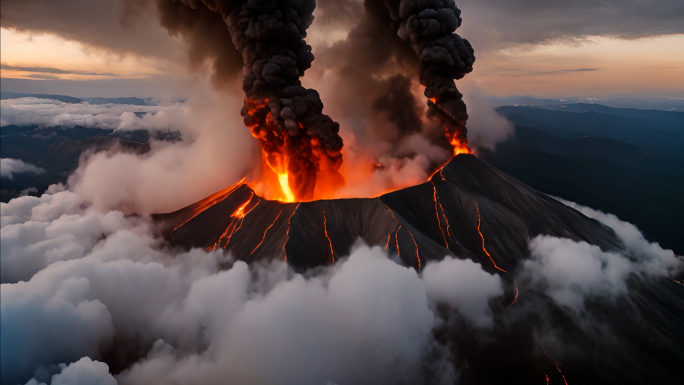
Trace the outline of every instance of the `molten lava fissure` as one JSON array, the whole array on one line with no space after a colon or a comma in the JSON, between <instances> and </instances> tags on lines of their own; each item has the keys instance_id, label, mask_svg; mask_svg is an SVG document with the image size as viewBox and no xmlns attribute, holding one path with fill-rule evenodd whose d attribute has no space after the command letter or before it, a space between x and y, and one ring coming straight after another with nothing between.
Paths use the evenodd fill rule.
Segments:
<instances>
[{"instance_id":1,"label":"molten lava fissure","mask_svg":"<svg viewBox=\"0 0 684 385\"><path fill-rule=\"evenodd\" d=\"M413 235L410 231L406 230L409 234L410 235L415 247L417 260L418 264L418 271L422 270L421 269L421 262L419 250L418 246Z\"/></svg>"},{"instance_id":2,"label":"molten lava fissure","mask_svg":"<svg viewBox=\"0 0 684 385\"><path fill-rule=\"evenodd\" d=\"M284 243L283 244L282 248L284 256L284 261L287 261L287 256L286 247L287 243L289 240L289 236L291 220L292 218L295 214L300 205L301 204L297 204L297 205L288 219L288 223L286 233L286 239Z\"/></svg>"},{"instance_id":3,"label":"molten lava fissure","mask_svg":"<svg viewBox=\"0 0 684 385\"><path fill-rule=\"evenodd\" d=\"M483 235L480 229L481 223L481 217L479 209L479 204L475 203L477 211L478 217L478 223L477 230L481 238L482 242L482 248L486 255L488 256L492 263L495 268L505 273L507 273L507 271L497 266L489 252L487 250L485 246L485 240Z\"/></svg>"},{"instance_id":4,"label":"molten lava fissure","mask_svg":"<svg viewBox=\"0 0 684 385\"><path fill-rule=\"evenodd\" d=\"M225 243L221 246L225 249L228 245L234 234L241 228L244 218L248 214L262 201L259 197L255 204L247 209L255 195L253 192L249 199L236 210L231 216L231 222L216 242L216 243L206 249L209 251L214 251L225 239Z\"/></svg>"},{"instance_id":5,"label":"molten lava fissure","mask_svg":"<svg viewBox=\"0 0 684 385\"><path fill-rule=\"evenodd\" d=\"M332 259L332 263L335 263L334 253L332 243L330 238L328 234L327 225L327 219L325 215L325 211L323 211L324 227L324 232L325 236L328 241L330 249Z\"/></svg>"},{"instance_id":6,"label":"molten lava fissure","mask_svg":"<svg viewBox=\"0 0 684 385\"><path fill-rule=\"evenodd\" d=\"M432 183L433 187L434 193L435 211L439 227L442 233L444 240L446 248L449 249L449 246L446 235L442 227L438 209L438 200L436 188L434 182ZM442 214L447 222L447 234L448 232L448 221L444 215L443 210L442 209ZM441 204L439 204L439 207L441 207Z\"/></svg>"},{"instance_id":7,"label":"molten lava fissure","mask_svg":"<svg viewBox=\"0 0 684 385\"><path fill-rule=\"evenodd\" d=\"M251 251L250 255L252 255L262 244L266 238L266 236L268 232L275 224L278 219L282 213L282 210L280 210L278 214L272 223L268 226L264 232L263 236L261 240L257 246Z\"/></svg>"},{"instance_id":8,"label":"molten lava fissure","mask_svg":"<svg viewBox=\"0 0 684 385\"><path fill-rule=\"evenodd\" d=\"M551 360L554 364L556 369L561 376L563 380L565 385L569 385L565 377L560 368L561 361L557 362L551 357L551 356L547 354L544 347L542 347L542 349L544 356ZM547 380L547 385L549 381L549 378L547 374L546 376Z\"/></svg>"},{"instance_id":9,"label":"molten lava fissure","mask_svg":"<svg viewBox=\"0 0 684 385\"><path fill-rule=\"evenodd\" d=\"M206 198L196 203L193 208L190 216L185 220L174 228L175 231L182 226L210 207L224 199L239 187L244 182L245 178L244 178L232 186L213 194Z\"/></svg>"},{"instance_id":10,"label":"molten lava fissure","mask_svg":"<svg viewBox=\"0 0 684 385\"><path fill-rule=\"evenodd\" d=\"M508 308L512 307L516 302L519 294L519 287L516 287L516 292L514 297L512 301L509 305L505 306Z\"/></svg>"},{"instance_id":11,"label":"molten lava fissure","mask_svg":"<svg viewBox=\"0 0 684 385\"><path fill-rule=\"evenodd\" d=\"M397 220L393 212L389 207L385 206L386 208L390 213L395 222L399 225L396 230L395 233L395 238L397 250L398 255L400 255L399 249L398 232L401 227L402 227ZM418 246L413 235L409 230L405 228L405 231L408 232L415 246L416 251L416 255L418 267L418 271L422 270L421 269L421 262L419 250Z\"/></svg>"},{"instance_id":12,"label":"molten lava fissure","mask_svg":"<svg viewBox=\"0 0 684 385\"><path fill-rule=\"evenodd\" d=\"M401 225L399 225L396 230L395 233L395 240L397 252L397 253L400 257L400 251L398 239L398 232L401 228Z\"/></svg>"}]
</instances>

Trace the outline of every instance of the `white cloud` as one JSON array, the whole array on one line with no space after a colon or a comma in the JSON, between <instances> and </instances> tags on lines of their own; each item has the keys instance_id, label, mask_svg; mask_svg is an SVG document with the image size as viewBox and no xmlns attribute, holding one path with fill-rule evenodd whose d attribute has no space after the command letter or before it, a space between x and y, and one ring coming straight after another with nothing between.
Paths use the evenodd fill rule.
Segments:
<instances>
[{"instance_id":1,"label":"white cloud","mask_svg":"<svg viewBox=\"0 0 684 385\"><path fill-rule=\"evenodd\" d=\"M244 125L239 113L243 99L219 94L205 90L189 102L187 121L193 122L185 126L181 141L171 143L157 141L151 142L151 152L141 156L129 153L98 153L87 158L70 178L69 183L75 192L103 211L112 209L145 214L174 211L235 183L259 165L260 155L258 143Z\"/></svg>"},{"instance_id":2,"label":"white cloud","mask_svg":"<svg viewBox=\"0 0 684 385\"><path fill-rule=\"evenodd\" d=\"M620 220L612 214L606 214L571 202L560 200L565 204L578 210L588 216L598 220L611 227L625 246L625 250L611 251L603 251L599 247L583 242L577 242L570 239L539 235L530 241L531 258L525 261L522 279L530 282L531 287L544 291L559 304L570 308L579 313L585 309L586 300L590 298L602 298L610 301L628 292L628 281L630 277L641 278L670 276L682 270L684 265L671 250L664 250L658 244L646 241L643 235L634 225Z\"/></svg>"},{"instance_id":3,"label":"white cloud","mask_svg":"<svg viewBox=\"0 0 684 385\"><path fill-rule=\"evenodd\" d=\"M392 262L381 248L358 247L350 257L314 276L299 276L281 261L251 266L239 261L227 270L219 269L229 258L220 252L207 253L203 250L176 252L164 249L159 241L151 237L143 220L123 217L121 212L100 213L81 204L80 196L55 186L52 193L37 197L24 196L3 204L2 299L3 328L2 381L24 384L39 369L85 357L96 360L115 340L153 346L144 359L117 377L118 384L156 384L198 382L209 384L226 382L292 384L355 383L359 384L392 381L413 383L421 379L425 356L431 352L430 366L445 359L445 352L435 355L436 344L431 333L436 320L429 303L444 300L444 294L456 286L429 272L423 278L414 270ZM466 270L463 274L481 278L476 283L485 295L449 302L477 323L488 317L487 300L501 291L499 281L471 262L448 260L428 265L432 270L456 272L462 264Z\"/></svg>"},{"instance_id":4,"label":"white cloud","mask_svg":"<svg viewBox=\"0 0 684 385\"><path fill-rule=\"evenodd\" d=\"M109 368L107 364L92 360L88 357L84 357L79 360L69 365L61 364L59 366L61 373L53 375L50 384L53 385L117 385L117 381L112 376L109 372ZM39 383L36 379L32 379L25 385L46 385L43 383Z\"/></svg>"},{"instance_id":5,"label":"white cloud","mask_svg":"<svg viewBox=\"0 0 684 385\"><path fill-rule=\"evenodd\" d=\"M186 131L190 124L188 108L183 105L155 106L148 106L117 104L111 104L67 103L55 100L30 98L19 98L17 99L7 99L0 101L0 110L2 114L2 126L10 125L48 127L63 127L72 128L76 126L126 131L133 130L168 131L178 130L182 132Z\"/></svg>"},{"instance_id":6,"label":"white cloud","mask_svg":"<svg viewBox=\"0 0 684 385\"><path fill-rule=\"evenodd\" d=\"M500 277L483 271L480 265L470 260L463 260L446 257L443 261L436 263L430 263L421 271L428 295L434 301L448 304L457 309L467 318L478 326L491 326L493 322L491 316L491 311L488 305L489 299L503 295L503 290Z\"/></svg>"},{"instance_id":7,"label":"white cloud","mask_svg":"<svg viewBox=\"0 0 684 385\"><path fill-rule=\"evenodd\" d=\"M532 259L525 261L524 268L528 273L533 285L541 285L548 294L558 303L580 311L584 308L585 296L598 296L606 298L612 298L627 292L626 280L633 270L630 261L618 253L604 252L598 247L584 242L576 242L569 239L544 236L539 236L530 241L530 246Z\"/></svg>"},{"instance_id":8,"label":"white cloud","mask_svg":"<svg viewBox=\"0 0 684 385\"><path fill-rule=\"evenodd\" d=\"M115 377L120 385L187 383L219 384L228 382L281 384L416 383L435 367L449 368L443 380L453 383L456 372L448 349L435 341L434 332L444 321L435 315L436 304L448 304L454 317L463 317L485 336L494 328L502 328L500 314L489 307L504 293L500 276L488 274L475 262L450 258L427 264L422 273L396 264L378 247L360 246L336 264L313 273L297 274L281 261L249 265L232 261L221 251L208 253L200 248L186 252L166 249L161 241L152 237L147 223L141 218L124 217L119 211L100 212L83 204L81 196L55 185L42 197L23 196L2 205L2 345L2 382L39 384L53 375L52 383L87 380L113 384L103 365L95 361L115 343L140 349L144 357ZM540 289L560 304L581 313L587 297L613 299L627 292L630 275L661 275L676 267L676 259L670 253L632 242L630 258L583 243L549 237L539 237L531 241L531 256L517 280L522 292ZM82 360L56 372L55 365ZM631 232L619 230L624 238Z\"/></svg>"},{"instance_id":9,"label":"white cloud","mask_svg":"<svg viewBox=\"0 0 684 385\"><path fill-rule=\"evenodd\" d=\"M29 163L24 162L18 159L6 158L2 158L0 161L0 177L10 179L8 180L13 180L15 174L25 173L40 174L44 173L45 170Z\"/></svg>"}]
</instances>

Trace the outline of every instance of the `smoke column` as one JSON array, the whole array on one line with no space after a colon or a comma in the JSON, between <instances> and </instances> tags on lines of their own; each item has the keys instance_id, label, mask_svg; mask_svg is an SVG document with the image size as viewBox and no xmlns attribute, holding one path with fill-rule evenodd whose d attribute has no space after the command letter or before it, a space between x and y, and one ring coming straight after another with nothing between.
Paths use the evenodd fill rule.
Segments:
<instances>
[{"instance_id":1,"label":"smoke column","mask_svg":"<svg viewBox=\"0 0 684 385\"><path fill-rule=\"evenodd\" d=\"M246 98L242 111L245 124L260 142L264 160L277 175L287 200L311 200L318 177L325 176L327 184L340 185L344 182L338 171L342 161L341 151L343 143L339 133L339 125L322 112L323 105L316 90L303 88L300 79L314 60L310 45L305 42L306 31L314 19L315 0L179 0L194 10L202 8L221 16L227 26L234 45L243 56L243 88ZM171 0L160 0L161 7Z\"/></svg>"},{"instance_id":2,"label":"smoke column","mask_svg":"<svg viewBox=\"0 0 684 385\"><path fill-rule=\"evenodd\" d=\"M398 34L402 40L409 42L420 60L420 82L426 88L424 93L428 100L428 116L437 119L444 125L446 135L456 152L467 151L467 130L465 126L468 116L461 94L456 87L454 79L460 79L473 70L474 51L469 42L453 32L461 25L460 11L453 0L385 0L385 5L388 9L393 20L399 23Z\"/></svg>"}]
</instances>

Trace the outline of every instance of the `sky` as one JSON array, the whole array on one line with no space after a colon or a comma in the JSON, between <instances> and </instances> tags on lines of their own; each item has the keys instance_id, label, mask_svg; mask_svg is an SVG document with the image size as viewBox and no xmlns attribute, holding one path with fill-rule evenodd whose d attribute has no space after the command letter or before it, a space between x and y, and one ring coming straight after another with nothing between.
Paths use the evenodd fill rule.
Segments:
<instances>
[{"instance_id":1,"label":"sky","mask_svg":"<svg viewBox=\"0 0 684 385\"><path fill-rule=\"evenodd\" d=\"M475 70L465 79L476 84L486 96L531 95L543 97L640 97L684 99L684 24L684 3L680 0L657 0L646 2L639 0L578 0L571 3L530 0L461 0L456 2L462 10L463 24L457 32L472 42L476 52ZM59 93L86 97L99 96L185 97L192 83L206 78L211 69L208 63L189 63L187 43L178 36L172 36L161 26L155 0L106 0L95 2L80 0L8 0L2 2L0 58L3 91ZM325 59L326 48L345 38L364 11L360 0L319 0L314 23L307 38L319 60L314 61L314 68Z\"/></svg>"}]
</instances>

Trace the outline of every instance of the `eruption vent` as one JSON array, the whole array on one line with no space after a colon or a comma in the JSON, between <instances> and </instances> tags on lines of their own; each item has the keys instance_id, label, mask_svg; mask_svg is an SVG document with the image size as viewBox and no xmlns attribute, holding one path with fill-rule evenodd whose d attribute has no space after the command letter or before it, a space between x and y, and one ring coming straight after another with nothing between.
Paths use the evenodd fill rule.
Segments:
<instances>
[{"instance_id":1,"label":"eruption vent","mask_svg":"<svg viewBox=\"0 0 684 385\"><path fill-rule=\"evenodd\" d=\"M428 117L437 119L444 125L446 137L454 148L454 155L462 153L470 153L467 143L467 130L465 126L468 117L465 104L455 84L454 79L460 79L473 70L474 59L474 51L469 42L453 32L461 25L460 11L453 0L384 0L393 20L399 23L398 35L405 41L409 42L420 60L420 82L425 88L424 94L428 99Z\"/></svg>"},{"instance_id":2,"label":"eruption vent","mask_svg":"<svg viewBox=\"0 0 684 385\"><path fill-rule=\"evenodd\" d=\"M309 45L305 41L306 31L314 19L315 0L285 0L281 1L249 0L180 0L192 9L205 8L211 12L220 15L227 25L234 45L243 56L243 88L246 98L242 112L245 125L250 128L252 135L260 141L264 162L275 174L276 183L280 188L280 200L289 201L311 200L318 181L321 188L335 189L345 183L338 171L342 162L341 150L343 145L339 132L339 125L322 112L323 105L316 90L303 88L300 79L311 64L314 58Z\"/></svg>"}]
</instances>

